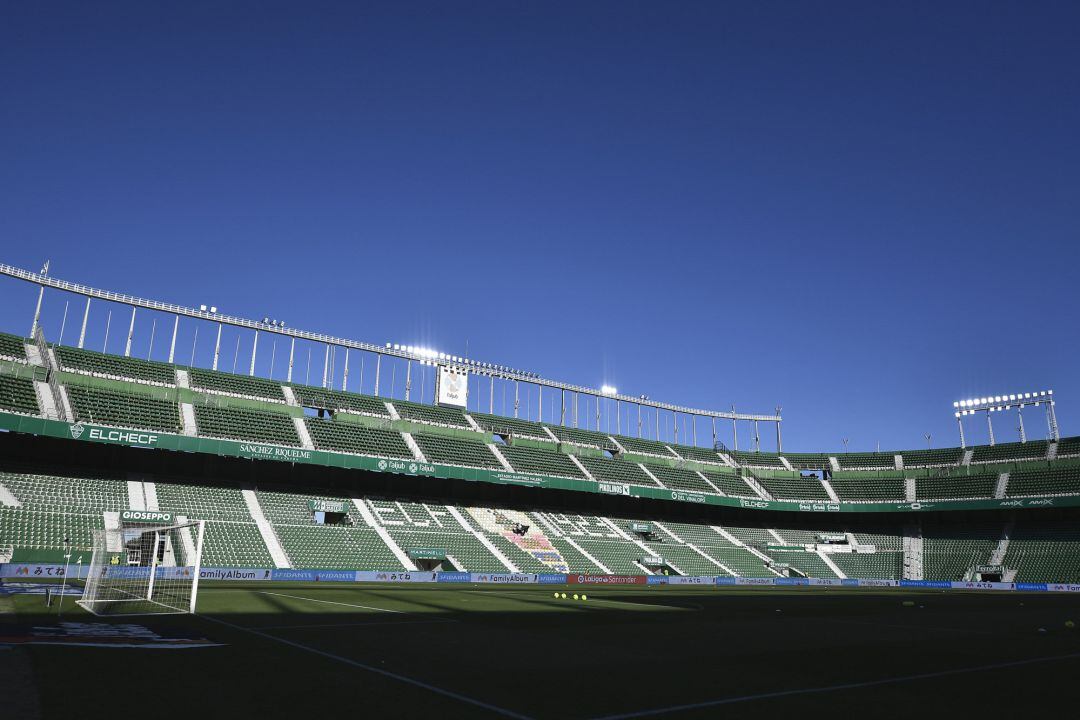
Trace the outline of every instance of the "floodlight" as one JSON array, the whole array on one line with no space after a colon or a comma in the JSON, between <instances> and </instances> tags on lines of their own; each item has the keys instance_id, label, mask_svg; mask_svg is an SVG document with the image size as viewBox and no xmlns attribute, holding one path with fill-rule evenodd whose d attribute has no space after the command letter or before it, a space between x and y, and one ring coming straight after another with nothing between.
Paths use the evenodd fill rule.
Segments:
<instances>
[{"instance_id":1,"label":"floodlight","mask_svg":"<svg viewBox=\"0 0 1080 720\"><path fill-rule=\"evenodd\" d=\"M207 306L205 305L200 305L200 311L206 312L205 311L207 310Z\"/></svg>"},{"instance_id":2,"label":"floodlight","mask_svg":"<svg viewBox=\"0 0 1080 720\"><path fill-rule=\"evenodd\" d=\"M216 313L217 311L217 310L216 306L211 306L210 311L212 313Z\"/></svg>"},{"instance_id":3,"label":"floodlight","mask_svg":"<svg viewBox=\"0 0 1080 720\"><path fill-rule=\"evenodd\" d=\"M614 387L606 384L601 387L601 393L605 395L614 395L617 393L617 389Z\"/></svg>"}]
</instances>

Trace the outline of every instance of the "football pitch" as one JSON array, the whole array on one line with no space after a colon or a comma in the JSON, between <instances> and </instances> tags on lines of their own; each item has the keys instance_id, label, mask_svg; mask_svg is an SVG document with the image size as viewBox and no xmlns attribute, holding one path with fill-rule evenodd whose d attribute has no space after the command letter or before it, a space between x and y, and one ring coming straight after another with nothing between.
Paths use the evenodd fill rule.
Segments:
<instances>
[{"instance_id":1,"label":"football pitch","mask_svg":"<svg viewBox=\"0 0 1080 720\"><path fill-rule=\"evenodd\" d=\"M175 702L183 712L215 717L298 717L347 714L358 717L507 718L525 719L712 718L728 713L855 712L885 716L1044 710L1072 706L1071 681L1080 671L1080 631L1067 625L1080 619L1080 600L1071 595L803 588L638 587L525 586L260 583L225 585L207 582L200 589L197 615L96 618L66 598L60 615L56 597L48 608L41 587L8 582L0 599L0 684L10 717L115 716L120 708L159 712Z\"/></svg>"}]
</instances>

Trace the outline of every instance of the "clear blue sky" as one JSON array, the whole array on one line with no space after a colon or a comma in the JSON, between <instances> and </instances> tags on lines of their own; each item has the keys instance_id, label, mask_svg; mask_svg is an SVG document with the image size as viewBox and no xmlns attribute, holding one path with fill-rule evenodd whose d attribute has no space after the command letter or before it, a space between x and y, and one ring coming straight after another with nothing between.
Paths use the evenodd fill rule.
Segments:
<instances>
[{"instance_id":1,"label":"clear blue sky","mask_svg":"<svg viewBox=\"0 0 1080 720\"><path fill-rule=\"evenodd\" d=\"M756 411L784 407L786 448L796 450L887 448L957 444L951 401L960 397L1053 387L1064 433L1080 433L1078 242L1080 195L1080 5L1073 3L653 3L188 3L172 4L8 3L0 27L0 261L36 269L51 257L53 276L185 304L211 303L232 314L286 318L290 325L375 342L423 344L572 381L690 405ZM28 285L4 280L0 285L0 329L27 333L36 292ZM46 302L45 327L50 340L59 336L63 297ZM121 353L127 318L115 319L109 349ZM91 316L91 338L103 335L104 309ZM145 354L149 329L140 322L135 347ZM998 441L1014 437L1012 420L1001 419ZM1031 413L1031 435L1045 437L1041 416ZM222 364L230 370L234 345L227 334ZM972 423L973 439L985 439L983 423Z\"/></svg>"}]
</instances>

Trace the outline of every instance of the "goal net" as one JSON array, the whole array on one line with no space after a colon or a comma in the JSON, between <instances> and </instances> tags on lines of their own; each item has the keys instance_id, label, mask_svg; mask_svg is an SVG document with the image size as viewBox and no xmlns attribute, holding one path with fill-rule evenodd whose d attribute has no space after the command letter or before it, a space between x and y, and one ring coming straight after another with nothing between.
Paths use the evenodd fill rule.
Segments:
<instances>
[{"instance_id":1,"label":"goal net","mask_svg":"<svg viewBox=\"0 0 1080 720\"><path fill-rule=\"evenodd\" d=\"M191 613L195 612L205 526L205 521L189 521L166 525L139 525L93 531L93 551L80 604L95 615L138 615L172 613Z\"/></svg>"}]
</instances>

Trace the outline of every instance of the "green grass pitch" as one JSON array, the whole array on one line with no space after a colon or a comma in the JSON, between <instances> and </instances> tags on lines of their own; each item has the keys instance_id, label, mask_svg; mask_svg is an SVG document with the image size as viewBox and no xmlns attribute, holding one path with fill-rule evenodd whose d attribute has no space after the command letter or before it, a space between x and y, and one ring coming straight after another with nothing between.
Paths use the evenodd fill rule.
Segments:
<instances>
[{"instance_id":1,"label":"green grass pitch","mask_svg":"<svg viewBox=\"0 0 1080 720\"><path fill-rule=\"evenodd\" d=\"M1080 632L1065 623L1080 620L1080 598L1063 594L1041 594L689 587L588 588L578 586L352 585L290 583L231 585L202 584L197 615L96 618L66 599L62 616L39 595L0 595L0 677L14 683L4 695L5 717L114 717L121 708L160 708L176 703L180 713L213 717L365 717L585 719L606 718L713 718L738 711L765 714L843 712L885 716L985 712L1031 712L1072 705L1071 683L1080 669ZM58 623L90 623L79 631L117 624L139 625L163 636L205 638L219 645L178 650L19 643L30 627L46 633Z\"/></svg>"}]
</instances>

